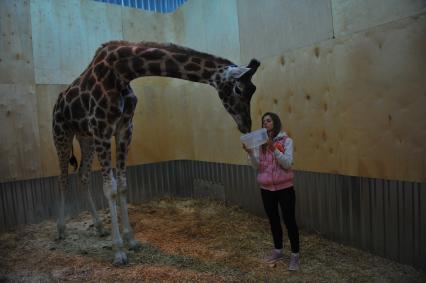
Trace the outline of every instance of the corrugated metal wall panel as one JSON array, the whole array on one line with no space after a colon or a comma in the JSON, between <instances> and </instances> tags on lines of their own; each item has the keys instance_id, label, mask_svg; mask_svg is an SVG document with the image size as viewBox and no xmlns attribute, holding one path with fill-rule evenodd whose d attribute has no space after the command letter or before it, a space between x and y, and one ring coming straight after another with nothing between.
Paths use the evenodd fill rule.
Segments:
<instances>
[{"instance_id":1,"label":"corrugated metal wall panel","mask_svg":"<svg viewBox=\"0 0 426 283\"><path fill-rule=\"evenodd\" d=\"M308 231L315 231L330 239L338 242L352 245L396 261L426 269L426 192L426 184L409 182L384 180L298 171L295 176L296 202L296 216L300 227ZM129 167L127 172L129 189L128 193L129 203L142 203L158 197L194 197L194 179L196 184L217 184L216 188L224 188L225 202L232 204L237 204L246 210L258 215L264 216L263 208L254 172L249 166L222 164L197 161L181 160ZM59 194L57 177L4 183L0 183L0 233L19 224L36 223L48 218L56 217ZM76 177L73 173L70 177L70 189L66 196L66 215L73 215L87 208L86 193L77 188ZM102 180L100 172L93 172L90 186L94 201L98 208L106 208L107 204L102 189Z\"/></svg>"}]
</instances>

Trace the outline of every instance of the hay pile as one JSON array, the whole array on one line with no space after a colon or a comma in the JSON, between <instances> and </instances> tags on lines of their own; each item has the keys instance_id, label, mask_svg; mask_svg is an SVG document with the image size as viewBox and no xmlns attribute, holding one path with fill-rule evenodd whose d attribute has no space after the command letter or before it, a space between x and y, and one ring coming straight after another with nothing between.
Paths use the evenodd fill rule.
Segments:
<instances>
[{"instance_id":1,"label":"hay pile","mask_svg":"<svg viewBox=\"0 0 426 283\"><path fill-rule=\"evenodd\" d=\"M94 282L105 281L132 282L136 281L197 282L218 282L283 281L332 282L351 281L426 282L426 275L420 271L358 250L328 241L316 235L301 233L301 270L297 272L287 271L289 257L287 252L286 257L273 268L262 263L261 259L271 247L271 238L267 221L247 213L236 207L227 206L221 203L203 200L173 199L163 199L140 205L129 207L130 218L136 238L144 245L140 253L129 252L130 265L122 267L116 267L111 264L113 258L110 237L98 238L89 213L84 213L67 221L67 238L63 241L58 242L54 240L56 236L56 224L52 220L40 224L23 226L12 232L0 235L0 281L34 282L81 281ZM103 222L109 227L108 211L102 211ZM286 242L286 251L290 245Z\"/></svg>"}]
</instances>

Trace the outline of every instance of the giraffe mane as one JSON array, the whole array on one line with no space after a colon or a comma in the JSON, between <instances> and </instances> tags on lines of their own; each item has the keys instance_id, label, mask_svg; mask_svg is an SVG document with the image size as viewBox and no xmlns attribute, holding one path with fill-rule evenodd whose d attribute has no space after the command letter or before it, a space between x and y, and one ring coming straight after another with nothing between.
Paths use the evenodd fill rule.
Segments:
<instances>
[{"instance_id":1,"label":"giraffe mane","mask_svg":"<svg viewBox=\"0 0 426 283\"><path fill-rule=\"evenodd\" d=\"M124 40L113 40L104 43L98 48L95 54L98 54L104 47L112 45L120 45L127 46L131 45L146 48L160 48L168 50L175 53L183 53L187 54L191 56L196 56L210 60L216 61L223 64L228 65L235 65L234 63L227 59L202 52L186 47L181 46L173 43L162 43L146 41L136 42L131 42Z\"/></svg>"}]
</instances>

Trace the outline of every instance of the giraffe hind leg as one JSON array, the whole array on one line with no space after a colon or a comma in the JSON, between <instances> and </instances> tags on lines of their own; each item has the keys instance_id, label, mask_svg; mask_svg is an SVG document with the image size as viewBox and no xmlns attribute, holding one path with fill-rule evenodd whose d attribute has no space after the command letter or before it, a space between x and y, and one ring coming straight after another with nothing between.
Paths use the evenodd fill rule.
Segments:
<instances>
[{"instance_id":1,"label":"giraffe hind leg","mask_svg":"<svg viewBox=\"0 0 426 283\"><path fill-rule=\"evenodd\" d=\"M92 196L89 184L91 169L94 153L94 143L93 138L89 137L79 137L78 140L80 144L81 152L82 156L78 174L79 184L83 190L87 192L87 196L90 212L92 216L94 225L96 229L99 236L104 237L110 234L104 229L103 224L98 215Z\"/></svg>"},{"instance_id":2,"label":"giraffe hind leg","mask_svg":"<svg viewBox=\"0 0 426 283\"><path fill-rule=\"evenodd\" d=\"M68 136L62 132L63 133L54 132L54 141L58 156L60 168L59 184L60 188L60 199L58 212L57 227L58 235L57 239L60 240L65 239L65 193L68 188L68 166L71 150L73 136Z\"/></svg>"}]
</instances>

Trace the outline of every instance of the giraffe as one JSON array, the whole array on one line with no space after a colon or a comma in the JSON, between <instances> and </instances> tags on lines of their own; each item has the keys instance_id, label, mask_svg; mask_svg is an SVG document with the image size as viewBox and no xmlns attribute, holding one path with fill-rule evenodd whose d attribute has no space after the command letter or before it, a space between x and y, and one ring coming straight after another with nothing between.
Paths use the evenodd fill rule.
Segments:
<instances>
[{"instance_id":1,"label":"giraffe","mask_svg":"<svg viewBox=\"0 0 426 283\"><path fill-rule=\"evenodd\" d=\"M245 133L251 131L250 100L256 89L251 79L260 64L255 58L245 67L237 66L229 60L170 43L111 41L100 46L86 69L60 94L54 106L52 129L54 142L59 160L60 172L59 180L60 190L60 199L57 225L58 239L65 239L64 205L65 205L64 193L68 185L68 163L77 168L77 162L73 154L72 146L74 137L78 140L81 150L81 163L78 169L79 184L87 193L94 225L101 236L106 234L95 208L88 185L93 157L95 152L100 163L103 181L103 192L108 202L112 228L112 246L115 254L113 264L122 265L129 263L124 247L125 242L130 250L138 250L142 247L134 237L128 217L126 194L127 187L126 178L126 159L132 136L132 120L136 105L137 99L129 84L133 79L144 76L162 76L182 79L211 85L216 89L224 107L235 121L240 132ZM113 173L111 157L111 143L114 136L116 141L116 177ZM117 204L120 208L123 231L121 236L119 230Z\"/></svg>"}]
</instances>

